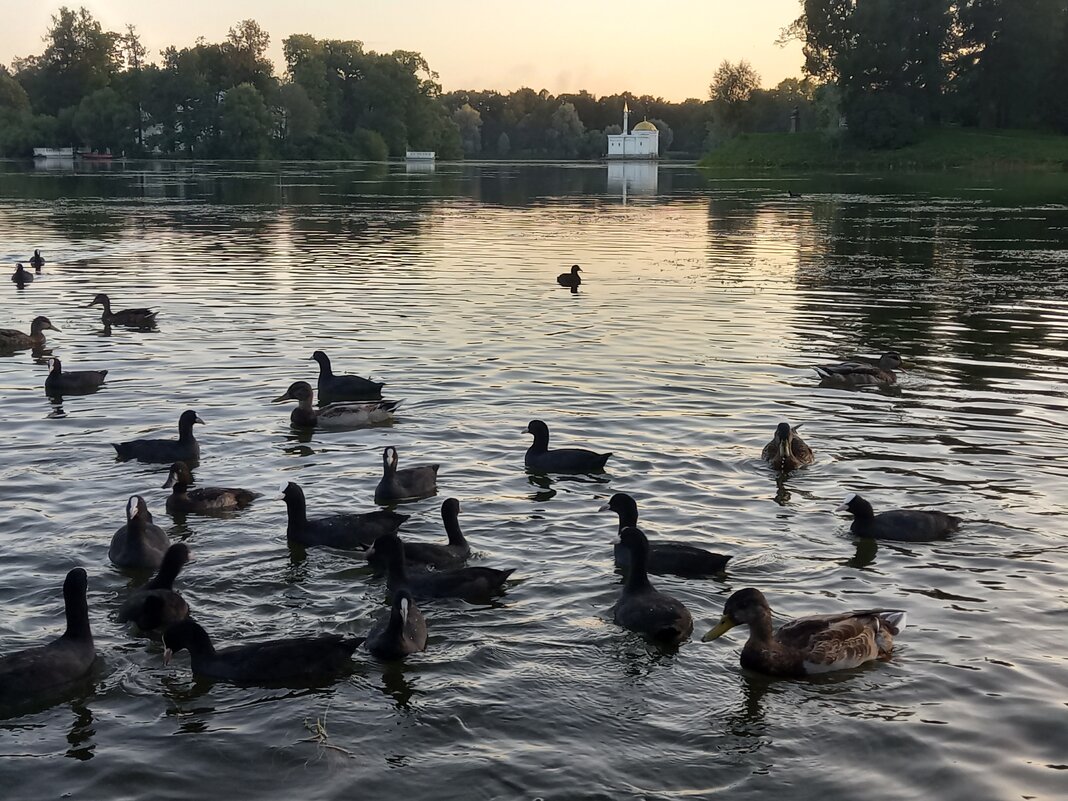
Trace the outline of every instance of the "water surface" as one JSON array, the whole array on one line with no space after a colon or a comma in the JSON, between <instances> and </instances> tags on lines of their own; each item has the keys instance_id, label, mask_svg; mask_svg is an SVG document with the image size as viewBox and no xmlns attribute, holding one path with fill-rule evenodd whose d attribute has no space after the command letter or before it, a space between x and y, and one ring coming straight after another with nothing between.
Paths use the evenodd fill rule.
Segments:
<instances>
[{"instance_id":1,"label":"water surface","mask_svg":"<svg viewBox=\"0 0 1068 801\"><path fill-rule=\"evenodd\" d=\"M1014 178L943 176L704 177L686 166L625 175L602 166L438 165L436 171L407 173L403 165L118 165L82 174L7 166L0 173L0 261L8 264L40 247L49 260L42 278L22 291L5 287L0 326L22 328L43 312L60 328L47 342L68 368L108 368L105 388L55 407L42 392L46 369L28 350L0 360L4 431L0 452L0 652L40 643L63 628L59 588L68 568L85 566L100 665L91 689L54 707L0 722L0 776L24 798L378 798L760 798L784 788L792 799L1052 799L1068 795L1065 492L1068 354L1068 181L1062 176ZM303 484L312 510L370 510L383 445L396 445L403 463L441 462L440 496L406 506L405 537L440 540L441 498L455 495L479 564L517 568L516 580L495 606L426 602L430 648L399 667L358 656L353 677L324 689L271 690L192 682L186 655L164 668L160 647L131 637L113 619L132 579L107 563L106 549L131 493L141 493L174 538L188 542L195 558L178 583L215 642L324 632L365 633L386 592L352 553L288 550L283 505L267 496L234 517L173 520L163 512L165 466L117 462L108 442L171 433L185 407L204 417L199 483L245 486L271 495L283 479ZM740 670L741 632L666 654L617 629L605 614L620 590L611 562L615 518L596 509L616 490L636 496L647 531L737 554L720 581L656 580L691 608L701 635L736 588L761 587L780 617L876 606L907 608L911 621L891 661L815 681L771 681ZM288 429L288 408L269 405L294 379L314 380L313 349L329 351L338 370L374 376L407 403L395 426L300 436ZM862 492L877 508L938 507L967 519L959 535L940 544L857 544L834 508L848 492ZM524 473L525 423L546 419L556 441L614 451L605 476L541 478ZM910 368L894 392L819 388L810 364L896 348ZM817 464L783 479L761 466L757 455L780 419L799 423ZM159 308L158 332L104 331L90 299L107 291L116 305ZM554 282L574 262L586 281L575 295Z\"/></svg>"}]
</instances>

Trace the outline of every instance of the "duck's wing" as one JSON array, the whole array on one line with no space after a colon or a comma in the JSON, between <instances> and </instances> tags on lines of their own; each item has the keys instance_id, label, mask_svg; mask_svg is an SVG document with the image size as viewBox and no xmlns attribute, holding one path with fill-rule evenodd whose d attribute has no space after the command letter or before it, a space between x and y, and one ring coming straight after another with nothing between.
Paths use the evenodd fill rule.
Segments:
<instances>
[{"instance_id":1,"label":"duck's wing","mask_svg":"<svg viewBox=\"0 0 1068 801\"><path fill-rule=\"evenodd\" d=\"M775 634L776 641L800 654L807 673L811 674L855 667L890 652L894 635L904 626L904 612L881 610L867 610L833 615L811 616L798 619L784 625Z\"/></svg>"},{"instance_id":2,"label":"duck's wing","mask_svg":"<svg viewBox=\"0 0 1068 801\"><path fill-rule=\"evenodd\" d=\"M837 364L819 365L813 367L819 375L823 377L829 377L838 376L840 377L865 375L876 376L882 375L883 371L875 365L853 361L848 361Z\"/></svg>"}]
</instances>

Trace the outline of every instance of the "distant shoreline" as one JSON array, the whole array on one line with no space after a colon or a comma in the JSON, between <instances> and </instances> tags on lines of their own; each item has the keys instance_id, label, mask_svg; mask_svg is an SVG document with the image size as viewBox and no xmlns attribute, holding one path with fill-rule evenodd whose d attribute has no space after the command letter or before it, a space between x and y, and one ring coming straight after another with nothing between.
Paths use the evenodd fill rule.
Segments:
<instances>
[{"instance_id":1,"label":"distant shoreline","mask_svg":"<svg viewBox=\"0 0 1068 801\"><path fill-rule=\"evenodd\" d=\"M940 129L929 132L917 143L896 150L865 150L823 133L779 134L744 134L728 141L702 158L698 165L705 169L788 169L798 171L838 171L845 169L868 171L911 170L967 170L1068 172L1068 136L1009 130Z\"/></svg>"}]
</instances>

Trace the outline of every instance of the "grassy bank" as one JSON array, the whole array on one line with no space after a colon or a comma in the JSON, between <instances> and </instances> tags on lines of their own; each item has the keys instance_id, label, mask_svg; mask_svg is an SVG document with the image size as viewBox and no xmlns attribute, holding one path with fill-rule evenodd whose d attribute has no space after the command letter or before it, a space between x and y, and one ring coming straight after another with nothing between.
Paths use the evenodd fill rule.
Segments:
<instances>
[{"instance_id":1,"label":"grassy bank","mask_svg":"<svg viewBox=\"0 0 1068 801\"><path fill-rule=\"evenodd\" d=\"M897 150L873 151L862 149L820 133L782 134L745 134L728 142L701 158L700 165L707 168L744 168L835 170L847 169L868 170L912 169L917 170L964 169L987 170L1068 170L1068 137L1020 131L988 131L948 129L930 131L917 143Z\"/></svg>"}]
</instances>

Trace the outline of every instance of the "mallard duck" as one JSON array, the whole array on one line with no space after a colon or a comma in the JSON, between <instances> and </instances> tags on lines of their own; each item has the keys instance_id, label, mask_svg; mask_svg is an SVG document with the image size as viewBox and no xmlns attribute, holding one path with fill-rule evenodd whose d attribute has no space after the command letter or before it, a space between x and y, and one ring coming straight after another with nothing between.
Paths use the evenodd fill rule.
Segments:
<instances>
[{"instance_id":1,"label":"mallard duck","mask_svg":"<svg viewBox=\"0 0 1068 801\"><path fill-rule=\"evenodd\" d=\"M813 463L814 459L813 451L797 434L797 427L792 427L786 422L781 422L776 428L773 438L763 449L761 459L777 470L784 471L793 470Z\"/></svg>"},{"instance_id":2,"label":"mallard duck","mask_svg":"<svg viewBox=\"0 0 1068 801\"><path fill-rule=\"evenodd\" d=\"M616 624L647 637L654 641L668 645L678 645L689 637L693 629L692 615L680 601L655 589L649 580L647 570L648 542L642 530L632 526L624 529L620 536L621 544L630 551L630 567L619 598L613 609L613 619Z\"/></svg>"},{"instance_id":3,"label":"mallard duck","mask_svg":"<svg viewBox=\"0 0 1068 801\"><path fill-rule=\"evenodd\" d=\"M539 420L531 420L523 432L533 435L534 439L526 452L524 461L527 468L542 472L575 473L589 473L603 470L612 453L597 453L589 450L577 448L549 449L549 431L546 424Z\"/></svg>"},{"instance_id":4,"label":"mallard duck","mask_svg":"<svg viewBox=\"0 0 1068 801\"><path fill-rule=\"evenodd\" d=\"M441 515L448 538L448 544L410 542L405 543L405 558L408 567L443 569L459 567L463 566L470 555L471 549L464 536L458 522L459 502L454 498L448 498L441 505ZM372 547L367 554L368 563L380 571L384 571L388 566L384 556L376 553Z\"/></svg>"},{"instance_id":5,"label":"mallard duck","mask_svg":"<svg viewBox=\"0 0 1068 801\"><path fill-rule=\"evenodd\" d=\"M560 286L575 288L581 285L581 277L577 274L582 271L580 266L576 264L572 266L569 272L558 275L557 282Z\"/></svg>"},{"instance_id":6,"label":"mallard duck","mask_svg":"<svg viewBox=\"0 0 1068 801\"><path fill-rule=\"evenodd\" d=\"M33 282L34 278L34 274L25 269L25 267L20 263L18 263L14 272L11 277L11 281L21 286Z\"/></svg>"},{"instance_id":7,"label":"mallard duck","mask_svg":"<svg viewBox=\"0 0 1068 801\"><path fill-rule=\"evenodd\" d=\"M105 326L115 325L138 328L150 328L155 325L158 312L153 311L147 308L133 308L112 312L109 296L103 293L98 293L87 307L101 305L103 309L101 320Z\"/></svg>"},{"instance_id":8,"label":"mallard duck","mask_svg":"<svg viewBox=\"0 0 1068 801\"><path fill-rule=\"evenodd\" d=\"M675 575L686 578L699 578L713 576L723 572L732 556L719 554L685 542L668 540L647 540L648 550L646 566L647 572L658 575ZM636 502L633 497L625 493L616 493L599 511L615 511L619 518L618 531L620 535L627 527L638 527L638 512ZM626 571L630 564L630 551L621 541L614 544L614 559L616 567Z\"/></svg>"},{"instance_id":9,"label":"mallard duck","mask_svg":"<svg viewBox=\"0 0 1068 801\"><path fill-rule=\"evenodd\" d=\"M166 629L163 635L165 665L169 664L174 654L183 650L189 650L192 673L198 676L240 684L313 684L338 678L352 670L351 656L364 639L329 635L280 639L250 643L216 650L205 630L194 619L188 618Z\"/></svg>"},{"instance_id":10,"label":"mallard duck","mask_svg":"<svg viewBox=\"0 0 1068 801\"><path fill-rule=\"evenodd\" d=\"M132 622L144 633L172 625L188 617L189 609L185 600L173 588L173 582L190 558L188 547L183 543L176 543L167 548L157 574L145 585L132 593L121 606L117 618L120 623Z\"/></svg>"},{"instance_id":11,"label":"mallard duck","mask_svg":"<svg viewBox=\"0 0 1068 801\"><path fill-rule=\"evenodd\" d=\"M173 464L162 488L173 488L166 501L166 511L173 515L237 510L248 506L260 494L245 489L237 488L205 487L189 490L189 486L194 482L189 466L179 460Z\"/></svg>"},{"instance_id":12,"label":"mallard duck","mask_svg":"<svg viewBox=\"0 0 1068 801\"><path fill-rule=\"evenodd\" d=\"M391 421L395 412L403 402L402 400L392 401L384 400L366 403L335 403L316 409L313 405L314 397L312 387L307 382L300 381L292 383L285 393L271 402L276 403L292 400L298 401L298 407L291 412L290 418L292 426L296 428L350 428L373 425Z\"/></svg>"},{"instance_id":13,"label":"mallard duck","mask_svg":"<svg viewBox=\"0 0 1068 801\"><path fill-rule=\"evenodd\" d=\"M32 704L44 698L49 698L88 674L95 660L96 656L89 620L87 601L87 575L83 568L75 568L67 574L63 586L66 623L65 633L46 645L33 647L0 656L0 709L9 709Z\"/></svg>"},{"instance_id":14,"label":"mallard duck","mask_svg":"<svg viewBox=\"0 0 1068 801\"><path fill-rule=\"evenodd\" d=\"M34 268L36 272L40 272L46 262L41 254L39 249L35 249L33 255L29 261L30 265Z\"/></svg>"},{"instance_id":15,"label":"mallard duck","mask_svg":"<svg viewBox=\"0 0 1068 801\"><path fill-rule=\"evenodd\" d=\"M66 395L77 395L90 394L97 391L104 382L108 371L104 370L68 371L64 373L60 358L54 357L49 359L50 371L45 381L45 392L50 397L58 397Z\"/></svg>"},{"instance_id":16,"label":"mallard duck","mask_svg":"<svg viewBox=\"0 0 1068 801\"><path fill-rule=\"evenodd\" d=\"M26 334L16 329L0 329L0 350L16 350L34 347L42 347L45 343L46 339L44 331L49 330L59 331L59 329L52 325L48 318L43 316L37 316L31 323L30 333Z\"/></svg>"},{"instance_id":17,"label":"mallard duck","mask_svg":"<svg viewBox=\"0 0 1068 801\"><path fill-rule=\"evenodd\" d=\"M424 617L416 605L410 592L402 589L394 594L391 609L377 620L366 637L365 646L372 655L381 660L399 660L410 654L425 651L427 640L427 625Z\"/></svg>"},{"instance_id":18,"label":"mallard duck","mask_svg":"<svg viewBox=\"0 0 1068 801\"><path fill-rule=\"evenodd\" d=\"M875 364L854 361L837 364L819 365L814 367L823 384L831 385L858 386L867 385L890 385L896 383L896 377L893 370L902 368L902 359L897 352L891 351L882 355Z\"/></svg>"},{"instance_id":19,"label":"mallard duck","mask_svg":"<svg viewBox=\"0 0 1068 801\"><path fill-rule=\"evenodd\" d=\"M126 507L126 524L120 527L113 536L108 551L109 559L118 567L134 569L155 569L160 567L164 555L170 546L169 538L164 530L153 523L151 514L143 497L135 495L130 498Z\"/></svg>"},{"instance_id":20,"label":"mallard duck","mask_svg":"<svg viewBox=\"0 0 1068 801\"><path fill-rule=\"evenodd\" d=\"M193 425L205 423L194 410L186 410L180 416L178 422L179 436L177 440L150 439L141 439L113 444L119 459L136 459L143 462L160 463L182 461L187 463L195 463L199 461L200 447L193 433Z\"/></svg>"},{"instance_id":21,"label":"mallard duck","mask_svg":"<svg viewBox=\"0 0 1068 801\"><path fill-rule=\"evenodd\" d=\"M440 465L436 464L397 469L399 458L396 447L385 447L383 454L383 475L375 490L375 503L382 505L421 499L435 495L437 491L436 479Z\"/></svg>"},{"instance_id":22,"label":"mallard duck","mask_svg":"<svg viewBox=\"0 0 1068 801\"><path fill-rule=\"evenodd\" d=\"M281 493L287 507L287 538L292 542L307 546L324 546L342 549L366 549L384 534L396 532L408 516L387 510L380 510L362 514L346 513L308 519L305 495L301 487L293 482L288 482L282 488Z\"/></svg>"},{"instance_id":23,"label":"mallard duck","mask_svg":"<svg viewBox=\"0 0 1068 801\"><path fill-rule=\"evenodd\" d=\"M328 404L343 401L377 400L381 398L381 391L384 383L357 376L334 375L329 357L322 350L316 350L310 358L318 363L320 370L318 381L319 402Z\"/></svg>"},{"instance_id":24,"label":"mallard duck","mask_svg":"<svg viewBox=\"0 0 1068 801\"><path fill-rule=\"evenodd\" d=\"M375 552L383 556L386 563L387 588L394 594L407 589L415 598L458 598L474 603L484 602L503 591L505 583L515 569L502 570L485 567L466 567L411 574L407 570L404 544L396 534L390 534L378 538L373 545Z\"/></svg>"},{"instance_id":25,"label":"mallard duck","mask_svg":"<svg viewBox=\"0 0 1068 801\"><path fill-rule=\"evenodd\" d=\"M940 539L957 530L962 519L939 511L905 510L891 510L875 514L873 508L869 502L857 494L851 494L834 511L848 511L855 517L850 529L855 536L877 539L918 542Z\"/></svg>"},{"instance_id":26,"label":"mallard duck","mask_svg":"<svg viewBox=\"0 0 1068 801\"><path fill-rule=\"evenodd\" d=\"M893 647L893 637L905 628L906 613L899 610L869 610L802 617L786 623L773 632L771 610L764 595L758 589L748 588L736 592L727 599L721 621L703 637L704 642L714 640L735 626L745 624L749 626L749 638L741 651L741 667L774 676L798 677L852 668L877 658L888 659Z\"/></svg>"}]
</instances>

